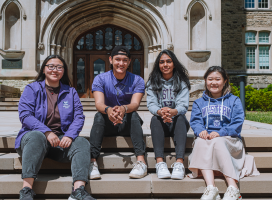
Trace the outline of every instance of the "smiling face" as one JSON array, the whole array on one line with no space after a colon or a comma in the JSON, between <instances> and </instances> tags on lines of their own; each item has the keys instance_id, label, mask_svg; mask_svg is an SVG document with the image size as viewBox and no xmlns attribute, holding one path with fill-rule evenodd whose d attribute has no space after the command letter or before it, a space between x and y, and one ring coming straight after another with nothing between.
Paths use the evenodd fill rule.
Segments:
<instances>
[{"instance_id":1,"label":"smiling face","mask_svg":"<svg viewBox=\"0 0 272 200\"><path fill-rule=\"evenodd\" d=\"M51 65L55 67L52 71L51 69L50 71L49 66L45 66L43 72L45 75L45 80L47 85L54 85L59 84L60 79L63 77L64 72L64 68L60 71L57 70L56 67L61 66L63 67L63 65L62 61L57 58L52 58L54 59L50 59L46 64L47 65Z\"/></svg>"},{"instance_id":2,"label":"smiling face","mask_svg":"<svg viewBox=\"0 0 272 200\"><path fill-rule=\"evenodd\" d=\"M169 80L173 75L174 65L172 59L166 54L162 54L162 55L159 62L159 66L160 70L162 73L162 75L165 80Z\"/></svg>"},{"instance_id":3,"label":"smiling face","mask_svg":"<svg viewBox=\"0 0 272 200\"><path fill-rule=\"evenodd\" d=\"M210 73L205 81L206 83L207 88L211 94L213 98L218 98L222 96L222 91L227 80L225 80L219 72L213 72L211 73Z\"/></svg>"},{"instance_id":4,"label":"smiling face","mask_svg":"<svg viewBox=\"0 0 272 200\"><path fill-rule=\"evenodd\" d=\"M126 73L126 71L129 65L131 60L125 55L116 55L112 57L109 57L109 60L113 67L113 74L118 76L119 75L125 75Z\"/></svg>"}]
</instances>

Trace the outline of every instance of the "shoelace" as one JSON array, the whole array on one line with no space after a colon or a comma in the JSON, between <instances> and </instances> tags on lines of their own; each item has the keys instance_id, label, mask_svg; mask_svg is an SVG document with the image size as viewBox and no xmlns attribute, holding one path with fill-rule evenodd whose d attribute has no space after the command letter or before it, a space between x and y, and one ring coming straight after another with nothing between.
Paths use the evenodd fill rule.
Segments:
<instances>
[{"instance_id":1,"label":"shoelace","mask_svg":"<svg viewBox=\"0 0 272 200\"><path fill-rule=\"evenodd\" d=\"M98 170L98 166L93 163L95 162L91 162L91 166L93 170Z\"/></svg>"},{"instance_id":2,"label":"shoelace","mask_svg":"<svg viewBox=\"0 0 272 200\"><path fill-rule=\"evenodd\" d=\"M179 162L176 162L171 165L171 166L173 169L174 170L181 170L183 165L183 164Z\"/></svg>"},{"instance_id":3,"label":"shoelace","mask_svg":"<svg viewBox=\"0 0 272 200\"><path fill-rule=\"evenodd\" d=\"M211 188L206 187L204 193L205 195L209 195L210 189Z\"/></svg>"},{"instance_id":4,"label":"shoelace","mask_svg":"<svg viewBox=\"0 0 272 200\"><path fill-rule=\"evenodd\" d=\"M145 165L142 161L138 161L132 165L134 166L133 169L137 169L140 170L140 169L145 167Z\"/></svg>"},{"instance_id":5,"label":"shoelace","mask_svg":"<svg viewBox=\"0 0 272 200\"><path fill-rule=\"evenodd\" d=\"M82 199L89 194L87 192L84 187L84 186L80 186L77 190L80 192Z\"/></svg>"},{"instance_id":6,"label":"shoelace","mask_svg":"<svg viewBox=\"0 0 272 200\"><path fill-rule=\"evenodd\" d=\"M25 187L25 189L24 187L22 191L24 192L21 194L20 195L20 199L21 199L26 196L26 195L30 193L32 197L35 195L36 195L34 191L31 189L27 187Z\"/></svg>"},{"instance_id":7,"label":"shoelace","mask_svg":"<svg viewBox=\"0 0 272 200\"><path fill-rule=\"evenodd\" d=\"M229 187L226 192L228 195L228 196L233 197L235 197L236 191L233 189L235 188Z\"/></svg>"},{"instance_id":8,"label":"shoelace","mask_svg":"<svg viewBox=\"0 0 272 200\"><path fill-rule=\"evenodd\" d=\"M158 169L162 169L163 170L167 169L167 167L166 163L163 162L159 163L158 163L157 167L158 165Z\"/></svg>"}]
</instances>

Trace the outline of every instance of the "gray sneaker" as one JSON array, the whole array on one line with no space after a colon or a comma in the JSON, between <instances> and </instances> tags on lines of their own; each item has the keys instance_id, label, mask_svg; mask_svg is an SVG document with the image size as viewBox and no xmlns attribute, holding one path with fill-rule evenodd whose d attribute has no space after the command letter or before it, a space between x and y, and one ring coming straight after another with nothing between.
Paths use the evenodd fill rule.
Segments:
<instances>
[{"instance_id":1,"label":"gray sneaker","mask_svg":"<svg viewBox=\"0 0 272 200\"><path fill-rule=\"evenodd\" d=\"M20 189L19 195L20 193L20 200L33 200L33 196L36 195L32 189L28 187L24 187L21 191Z\"/></svg>"},{"instance_id":2,"label":"gray sneaker","mask_svg":"<svg viewBox=\"0 0 272 200\"><path fill-rule=\"evenodd\" d=\"M74 191L73 187L72 190L72 192L68 200L97 200L94 198L86 191L84 186L83 185L81 186Z\"/></svg>"}]
</instances>

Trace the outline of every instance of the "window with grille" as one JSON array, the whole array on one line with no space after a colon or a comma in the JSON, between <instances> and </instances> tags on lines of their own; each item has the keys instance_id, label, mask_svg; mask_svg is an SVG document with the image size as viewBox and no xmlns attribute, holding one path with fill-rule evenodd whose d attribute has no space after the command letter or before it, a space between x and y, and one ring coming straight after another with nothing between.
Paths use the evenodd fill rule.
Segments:
<instances>
[{"instance_id":1,"label":"window with grille","mask_svg":"<svg viewBox=\"0 0 272 200\"><path fill-rule=\"evenodd\" d=\"M258 0L258 8L268 8L268 0Z\"/></svg>"},{"instance_id":2,"label":"window with grille","mask_svg":"<svg viewBox=\"0 0 272 200\"><path fill-rule=\"evenodd\" d=\"M254 1L256 0L245 0L245 8L255 8L255 2Z\"/></svg>"},{"instance_id":3,"label":"window with grille","mask_svg":"<svg viewBox=\"0 0 272 200\"><path fill-rule=\"evenodd\" d=\"M246 47L246 63L247 69L255 69L255 47Z\"/></svg>"},{"instance_id":4,"label":"window with grille","mask_svg":"<svg viewBox=\"0 0 272 200\"><path fill-rule=\"evenodd\" d=\"M259 49L259 65L260 69L269 69L269 46L260 46Z\"/></svg>"},{"instance_id":5,"label":"window with grille","mask_svg":"<svg viewBox=\"0 0 272 200\"><path fill-rule=\"evenodd\" d=\"M85 34L78 39L76 43L75 50L101 51L110 51L116 46L123 45L121 46L126 46L129 50L134 51L143 51L143 47L141 42L137 35L126 30L118 27L112 26L104 26L91 31Z\"/></svg>"},{"instance_id":6,"label":"window with grille","mask_svg":"<svg viewBox=\"0 0 272 200\"><path fill-rule=\"evenodd\" d=\"M246 68L249 69L256 69L257 65L257 69L264 70L265 70L269 69L270 61L270 45L271 47L270 40L270 32L266 31L254 32L256 31L249 31L245 33L246 57Z\"/></svg>"},{"instance_id":7,"label":"window with grille","mask_svg":"<svg viewBox=\"0 0 272 200\"><path fill-rule=\"evenodd\" d=\"M256 43L256 33L254 32L246 32L246 37L245 35L246 39L246 43L249 44Z\"/></svg>"},{"instance_id":8,"label":"window with grille","mask_svg":"<svg viewBox=\"0 0 272 200\"><path fill-rule=\"evenodd\" d=\"M259 43L269 43L269 32L259 32Z\"/></svg>"},{"instance_id":9,"label":"window with grille","mask_svg":"<svg viewBox=\"0 0 272 200\"><path fill-rule=\"evenodd\" d=\"M244 0L244 7L247 9L265 9L269 8L269 0Z\"/></svg>"}]
</instances>

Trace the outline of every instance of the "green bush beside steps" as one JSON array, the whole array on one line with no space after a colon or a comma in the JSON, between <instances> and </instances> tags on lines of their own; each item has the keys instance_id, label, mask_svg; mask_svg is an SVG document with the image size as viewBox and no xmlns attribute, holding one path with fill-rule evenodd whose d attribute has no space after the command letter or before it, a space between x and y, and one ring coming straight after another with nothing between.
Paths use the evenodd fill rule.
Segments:
<instances>
[{"instance_id":1,"label":"green bush beside steps","mask_svg":"<svg viewBox=\"0 0 272 200\"><path fill-rule=\"evenodd\" d=\"M272 111L272 84L268 85L267 88L261 89L259 89L259 90L252 87L252 85L247 85L245 88L245 98L246 110L249 111ZM239 87L234 86L231 82L231 92L235 95L239 97L240 97L240 91Z\"/></svg>"}]
</instances>

